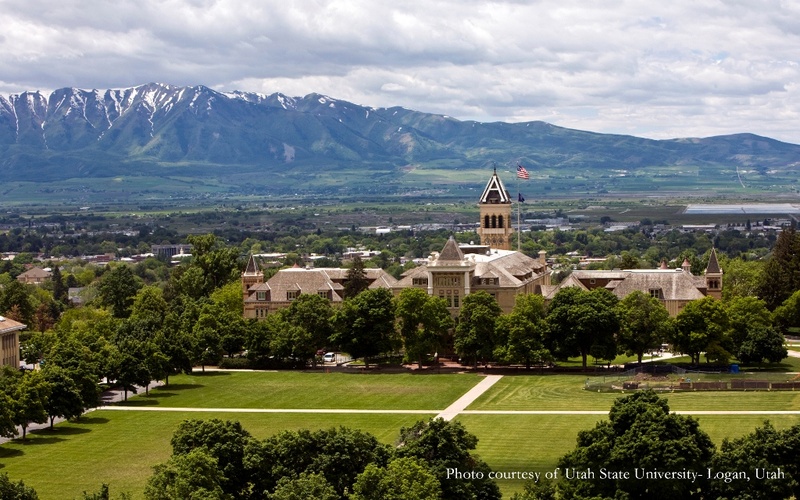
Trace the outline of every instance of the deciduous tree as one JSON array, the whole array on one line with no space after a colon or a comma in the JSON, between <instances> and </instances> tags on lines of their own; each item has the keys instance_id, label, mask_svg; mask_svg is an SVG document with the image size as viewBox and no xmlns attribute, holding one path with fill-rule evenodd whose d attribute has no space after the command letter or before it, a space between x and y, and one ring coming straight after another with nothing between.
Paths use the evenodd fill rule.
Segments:
<instances>
[{"instance_id":1,"label":"deciduous tree","mask_svg":"<svg viewBox=\"0 0 800 500\"><path fill-rule=\"evenodd\" d=\"M659 346L669 337L673 323L666 308L655 298L637 290L629 294L619 302L618 311L620 322L620 328L617 338L620 349L624 350L626 355L637 355L639 364L641 364L644 353Z\"/></svg>"},{"instance_id":2,"label":"deciduous tree","mask_svg":"<svg viewBox=\"0 0 800 500\"><path fill-rule=\"evenodd\" d=\"M469 294L464 298L455 332L454 347L460 357L472 360L476 367L479 360L485 363L492 357L495 346L495 323L502 311L494 297L483 291L478 291Z\"/></svg>"},{"instance_id":3,"label":"deciduous tree","mask_svg":"<svg viewBox=\"0 0 800 500\"><path fill-rule=\"evenodd\" d=\"M368 366L369 358L381 353L389 352L395 345L394 327L395 313L394 299L390 290L382 288L366 290L354 297L345 300L335 314L333 320L335 327L335 332L331 339L333 343L338 345L346 352L356 358L364 358L365 366Z\"/></svg>"},{"instance_id":4,"label":"deciduous tree","mask_svg":"<svg viewBox=\"0 0 800 500\"><path fill-rule=\"evenodd\" d=\"M417 360L419 368L422 368L424 356L431 353L438 352L443 342L444 337L454 324L444 299L431 296L424 290L416 288L408 288L401 291L397 298L397 304L396 315L399 322L399 330L408 359Z\"/></svg>"}]
</instances>

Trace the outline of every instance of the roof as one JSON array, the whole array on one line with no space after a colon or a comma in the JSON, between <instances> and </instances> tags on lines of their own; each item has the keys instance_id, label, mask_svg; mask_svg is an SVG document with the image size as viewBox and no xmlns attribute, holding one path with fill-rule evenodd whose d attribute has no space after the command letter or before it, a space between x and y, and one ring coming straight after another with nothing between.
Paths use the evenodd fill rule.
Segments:
<instances>
[{"instance_id":1,"label":"roof","mask_svg":"<svg viewBox=\"0 0 800 500\"><path fill-rule=\"evenodd\" d=\"M704 276L695 276L683 269L638 269L605 271L601 270L585 271L575 271L554 289L548 291L547 298L552 298L561 288L576 286L575 281L585 284L589 280L609 280L604 287L621 298L637 290L647 293L651 290L659 290L661 297L665 300L693 300L705 297L703 291L706 287Z\"/></svg>"},{"instance_id":2,"label":"roof","mask_svg":"<svg viewBox=\"0 0 800 500\"><path fill-rule=\"evenodd\" d=\"M709 261L705 272L713 274L721 274L722 272L718 262L716 253L715 248L712 247L711 252L709 257Z\"/></svg>"},{"instance_id":3,"label":"roof","mask_svg":"<svg viewBox=\"0 0 800 500\"><path fill-rule=\"evenodd\" d=\"M292 291L307 294L315 294L322 291L330 291L334 292L330 298L334 301L341 301L340 291L344 290L343 283L347 277L348 269L336 268L288 268L279 271L267 281L266 285L271 292L271 301L278 302L288 301L287 292ZM396 280L382 269L364 268L367 279L371 281L369 288L389 288L395 284ZM251 287L250 291L254 291L255 287Z\"/></svg>"},{"instance_id":4,"label":"roof","mask_svg":"<svg viewBox=\"0 0 800 500\"><path fill-rule=\"evenodd\" d=\"M34 278L49 278L52 273L38 267L34 267L18 275L18 277L22 277L25 278L29 277Z\"/></svg>"},{"instance_id":5,"label":"roof","mask_svg":"<svg viewBox=\"0 0 800 500\"><path fill-rule=\"evenodd\" d=\"M479 201L481 204L490 203L505 203L510 204L511 200L509 195L502 182L498 176L495 169L495 171L487 184L481 196Z\"/></svg>"},{"instance_id":6,"label":"roof","mask_svg":"<svg viewBox=\"0 0 800 500\"><path fill-rule=\"evenodd\" d=\"M452 236L451 236L446 243L439 255L437 260L442 261L461 261L464 259L464 255L456 242Z\"/></svg>"},{"instance_id":7,"label":"roof","mask_svg":"<svg viewBox=\"0 0 800 500\"><path fill-rule=\"evenodd\" d=\"M16 331L25 329L27 326L12 319L0 316L0 334L10 333Z\"/></svg>"},{"instance_id":8,"label":"roof","mask_svg":"<svg viewBox=\"0 0 800 500\"><path fill-rule=\"evenodd\" d=\"M254 255L251 254L249 258L247 266L244 272L245 275L256 275L260 274L260 271Z\"/></svg>"}]
</instances>

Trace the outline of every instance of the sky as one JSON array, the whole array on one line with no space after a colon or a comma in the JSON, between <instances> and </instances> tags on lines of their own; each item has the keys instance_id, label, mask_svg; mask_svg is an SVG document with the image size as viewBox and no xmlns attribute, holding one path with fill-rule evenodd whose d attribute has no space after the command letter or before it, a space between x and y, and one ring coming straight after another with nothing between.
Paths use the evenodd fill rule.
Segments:
<instances>
[{"instance_id":1,"label":"sky","mask_svg":"<svg viewBox=\"0 0 800 500\"><path fill-rule=\"evenodd\" d=\"M575 129L653 138L699 137L748 132L800 144L800 0L672 0L660 2L636 0L345 0L0 0L0 95L72 87L87 89L125 88L151 82L299 96L314 92L372 107L400 106L464 120L519 122L539 120Z\"/></svg>"}]
</instances>

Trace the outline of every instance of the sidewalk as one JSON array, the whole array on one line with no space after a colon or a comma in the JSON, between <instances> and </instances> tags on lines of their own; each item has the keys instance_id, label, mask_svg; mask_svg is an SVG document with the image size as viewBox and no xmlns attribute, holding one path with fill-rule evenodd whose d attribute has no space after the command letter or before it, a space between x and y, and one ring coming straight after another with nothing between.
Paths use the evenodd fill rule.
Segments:
<instances>
[{"instance_id":1,"label":"sidewalk","mask_svg":"<svg viewBox=\"0 0 800 500\"><path fill-rule=\"evenodd\" d=\"M124 400L124 391L121 389L113 389L102 392L101 396L101 402L99 407L87 410L84 415L96 409L115 403L120 402ZM49 418L46 423L40 424L30 423L26 434L30 434L41 430L50 428ZM0 444L14 440L21 439L22 433L21 427L17 427L17 437L13 438L0 437ZM152 381L148 387L150 390L164 384L160 381ZM54 419L54 425L66 421L61 417ZM141 394L145 392L145 387L141 387L137 386L137 393ZM131 397L133 394L130 390L127 396Z\"/></svg>"}]
</instances>

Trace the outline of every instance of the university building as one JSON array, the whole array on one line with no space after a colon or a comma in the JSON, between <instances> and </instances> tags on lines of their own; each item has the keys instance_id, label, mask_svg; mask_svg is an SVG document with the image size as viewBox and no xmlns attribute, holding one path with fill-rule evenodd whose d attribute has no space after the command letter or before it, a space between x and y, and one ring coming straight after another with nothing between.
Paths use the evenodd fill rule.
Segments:
<instances>
[{"instance_id":1,"label":"university building","mask_svg":"<svg viewBox=\"0 0 800 500\"><path fill-rule=\"evenodd\" d=\"M665 263L658 269L575 271L557 285L552 285L544 250L535 259L513 249L512 200L495 170L479 198L480 224L478 230L480 244L458 244L451 236L440 252L431 254L426 263L407 271L397 280L380 269L365 269L371 288L389 288L396 296L405 288L419 288L445 300L452 315L457 317L465 297L476 291L485 291L496 299L502 311L507 313L513 309L517 295L532 293L543 295L547 304L564 287L576 287L587 290L603 287L622 298L637 289L659 299L674 318L688 302L708 296L721 298L723 273L718 263L716 252L713 248L704 276L692 276L688 261L677 269L668 269ZM316 293L335 303L342 301L347 269L335 268L306 269L296 267L279 271L266 282L255 258L251 256L242 278L245 318L262 318L273 311L289 306L301 293Z\"/></svg>"},{"instance_id":2,"label":"university building","mask_svg":"<svg viewBox=\"0 0 800 500\"><path fill-rule=\"evenodd\" d=\"M634 291L638 290L658 299L665 307L672 317L676 317L689 302L710 296L720 300L722 293L722 280L723 272L719 265L715 249L712 248L707 267L702 276L695 276L690 272L691 265L686 259L680 268L669 269L664 261L659 269L601 270L575 270L558 285L544 286L539 291L548 303L562 289L568 287L576 287L586 290L592 290L598 288L606 288L621 299Z\"/></svg>"},{"instance_id":3,"label":"university building","mask_svg":"<svg viewBox=\"0 0 800 500\"><path fill-rule=\"evenodd\" d=\"M20 363L19 331L24 330L26 325L2 316L0 316L0 367L10 366L18 370Z\"/></svg>"},{"instance_id":4,"label":"university building","mask_svg":"<svg viewBox=\"0 0 800 500\"><path fill-rule=\"evenodd\" d=\"M380 287L389 289L396 295L406 288L422 288L432 295L444 298L453 316L457 316L465 296L474 291L482 290L495 297L504 312L510 312L514 305L516 294L533 293L539 288L550 284L550 273L545 260L545 252L540 252L538 258L532 258L511 249L513 234L511 222L511 198L495 170L486 186L479 201L481 223L479 228L480 244L460 245L451 237L440 252L431 254L426 263L408 271L398 281L380 269L365 269L371 288ZM342 302L347 270L335 268L311 269L296 268L280 270L266 282L256 260L251 256L242 278L244 302L244 317L249 318L262 318L273 311L287 306L301 293L317 293L334 302Z\"/></svg>"}]
</instances>

